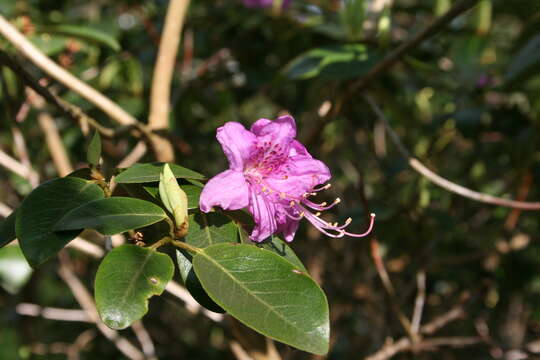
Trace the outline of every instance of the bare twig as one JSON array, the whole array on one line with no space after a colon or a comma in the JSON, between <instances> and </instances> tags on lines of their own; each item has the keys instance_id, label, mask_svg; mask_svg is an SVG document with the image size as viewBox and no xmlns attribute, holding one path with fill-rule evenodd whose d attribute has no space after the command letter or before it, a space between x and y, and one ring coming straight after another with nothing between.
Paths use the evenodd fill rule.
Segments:
<instances>
[{"instance_id":1,"label":"bare twig","mask_svg":"<svg viewBox=\"0 0 540 360\"><path fill-rule=\"evenodd\" d=\"M411 330L415 333L419 332L425 300L426 292L426 273L423 271L419 271L417 274L417 296L415 300L415 304L414 311L411 322Z\"/></svg>"},{"instance_id":2,"label":"bare twig","mask_svg":"<svg viewBox=\"0 0 540 360\"><path fill-rule=\"evenodd\" d=\"M36 172L32 169L28 168L20 162L1 150L0 151L0 166L4 167L10 171L24 178L29 179L35 176L38 176Z\"/></svg>"},{"instance_id":3,"label":"bare twig","mask_svg":"<svg viewBox=\"0 0 540 360\"><path fill-rule=\"evenodd\" d=\"M365 358L365 360L386 360L401 352L410 351L429 351L441 346L462 347L478 344L483 342L480 337L434 337L426 339L421 339L418 343L413 343L410 338L404 337L396 341L388 343L375 353ZM464 313L462 305L457 305L446 313L434 319L434 320L420 328L420 334L425 335L431 335L452 321L463 317Z\"/></svg>"},{"instance_id":4,"label":"bare twig","mask_svg":"<svg viewBox=\"0 0 540 360\"><path fill-rule=\"evenodd\" d=\"M148 136L150 132L143 123L138 123L122 126L116 129L112 129L101 125L94 119L86 114L78 107L65 101L53 93L46 87L37 80L16 61L11 58L8 54L0 49L0 63L9 68L23 80L27 86L34 90L38 94L44 98L47 102L57 107L61 112L69 117L82 123L86 123L99 131L103 137L111 138L125 134L135 129L139 132Z\"/></svg>"},{"instance_id":5,"label":"bare twig","mask_svg":"<svg viewBox=\"0 0 540 360\"><path fill-rule=\"evenodd\" d=\"M80 80L54 62L44 54L0 14L0 33L24 56L49 75L99 108L112 119L122 125L131 125L137 123L136 119L108 98L96 90Z\"/></svg>"},{"instance_id":6,"label":"bare twig","mask_svg":"<svg viewBox=\"0 0 540 360\"><path fill-rule=\"evenodd\" d=\"M157 360L155 351L155 347L151 337L147 330L144 326L141 320L140 320L133 323L131 327L135 334L138 340L142 347L143 352L148 360Z\"/></svg>"},{"instance_id":7,"label":"bare twig","mask_svg":"<svg viewBox=\"0 0 540 360\"><path fill-rule=\"evenodd\" d=\"M420 174L435 184L449 191L459 195L479 202L523 210L540 211L540 202L529 202L512 200L493 196L483 193L477 192L452 182L442 177L429 169L418 160L411 155L399 138L397 134L391 126L388 120L376 102L368 95L363 96L375 113L384 124L391 140L398 149L400 153L407 161L412 168Z\"/></svg>"},{"instance_id":8,"label":"bare twig","mask_svg":"<svg viewBox=\"0 0 540 360\"><path fill-rule=\"evenodd\" d=\"M17 156L18 156L22 164L28 169L29 173L28 179L31 185L35 188L39 183L39 175L35 172L32 171L32 165L28 154L28 150L26 144L23 134L17 126L12 126L11 128L15 147ZM25 106L23 105L21 108Z\"/></svg>"},{"instance_id":9,"label":"bare twig","mask_svg":"<svg viewBox=\"0 0 540 360\"><path fill-rule=\"evenodd\" d=\"M383 259L381 257L379 251L379 245L375 236L371 236L371 253L377 272L390 299L393 311L408 335L413 342L417 342L419 339L418 334L412 330L411 323L410 321L401 309L396 298L396 294L395 289L386 270Z\"/></svg>"},{"instance_id":10,"label":"bare twig","mask_svg":"<svg viewBox=\"0 0 540 360\"><path fill-rule=\"evenodd\" d=\"M366 88L374 78L380 75L394 65L410 50L414 48L427 39L435 35L454 19L477 4L479 0L462 0L457 2L442 16L435 20L421 31L414 35L380 61L368 72L354 83L351 87L350 92L361 90Z\"/></svg>"},{"instance_id":11,"label":"bare twig","mask_svg":"<svg viewBox=\"0 0 540 360\"><path fill-rule=\"evenodd\" d=\"M159 130L168 129L169 125L170 105L170 90L182 29L186 12L190 1L188 0L170 0L161 37L157 58L155 65L151 90L149 123L149 127L154 130ZM153 146L160 149L155 154L160 161L174 161L174 152L171 143L166 139L156 135L151 138Z\"/></svg>"},{"instance_id":12,"label":"bare twig","mask_svg":"<svg viewBox=\"0 0 540 360\"><path fill-rule=\"evenodd\" d=\"M73 172L73 168L70 161L55 123L51 116L45 112L41 112L38 116L38 122L44 134L48 149L58 174L61 178Z\"/></svg>"},{"instance_id":13,"label":"bare twig","mask_svg":"<svg viewBox=\"0 0 540 360\"><path fill-rule=\"evenodd\" d=\"M126 168L131 166L139 160L145 155L147 151L147 147L144 141L139 141L136 145L131 151L123 160L118 163L117 167L120 168Z\"/></svg>"},{"instance_id":14,"label":"bare twig","mask_svg":"<svg viewBox=\"0 0 540 360\"><path fill-rule=\"evenodd\" d=\"M92 322L85 311L82 310L66 309L50 307L43 307L35 304L25 303L19 303L15 308L17 313L21 315L36 317L41 317L46 319L64 321Z\"/></svg>"}]
</instances>

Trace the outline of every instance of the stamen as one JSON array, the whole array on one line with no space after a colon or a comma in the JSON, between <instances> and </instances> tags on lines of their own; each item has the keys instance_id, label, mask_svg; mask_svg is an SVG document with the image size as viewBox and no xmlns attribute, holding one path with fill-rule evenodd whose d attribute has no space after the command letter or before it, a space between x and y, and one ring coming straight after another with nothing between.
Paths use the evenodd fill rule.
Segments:
<instances>
[{"instance_id":1,"label":"stamen","mask_svg":"<svg viewBox=\"0 0 540 360\"><path fill-rule=\"evenodd\" d=\"M373 213L371 213L370 216L370 223L368 228L365 232L361 234L357 234L351 233L344 231L344 234L353 237L364 237L368 235L369 235L373 228L376 215Z\"/></svg>"},{"instance_id":2,"label":"stamen","mask_svg":"<svg viewBox=\"0 0 540 360\"><path fill-rule=\"evenodd\" d=\"M331 183L328 183L328 184L318 187L316 187L312 189L314 192L318 192L320 191L329 189L331 187Z\"/></svg>"}]
</instances>

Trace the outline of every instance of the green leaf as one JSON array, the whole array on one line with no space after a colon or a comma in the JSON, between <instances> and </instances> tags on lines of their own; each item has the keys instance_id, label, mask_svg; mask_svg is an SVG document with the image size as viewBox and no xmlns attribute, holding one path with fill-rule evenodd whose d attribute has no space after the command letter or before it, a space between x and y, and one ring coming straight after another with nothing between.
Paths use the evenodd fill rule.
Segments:
<instances>
[{"instance_id":1,"label":"green leaf","mask_svg":"<svg viewBox=\"0 0 540 360\"><path fill-rule=\"evenodd\" d=\"M118 52L121 48L120 45L116 39L112 37L107 33L93 27L76 25L64 24L60 25L41 27L38 31L49 33L65 35L93 42L107 46L113 50Z\"/></svg>"},{"instance_id":2,"label":"green leaf","mask_svg":"<svg viewBox=\"0 0 540 360\"><path fill-rule=\"evenodd\" d=\"M159 192L162 202L169 212L173 214L177 228L181 228L187 221L188 205L188 199L186 194L180 187L168 164L164 164L162 173L160 175Z\"/></svg>"},{"instance_id":3,"label":"green leaf","mask_svg":"<svg viewBox=\"0 0 540 360\"><path fill-rule=\"evenodd\" d=\"M310 50L291 61L284 69L284 74L291 79L306 79L315 77L319 77L329 79L345 79L355 77L367 72L376 61L376 57L368 53L366 46L359 44L345 44L336 46L317 48Z\"/></svg>"},{"instance_id":4,"label":"green leaf","mask_svg":"<svg viewBox=\"0 0 540 360\"><path fill-rule=\"evenodd\" d=\"M148 310L148 299L154 295L160 295L165 288L167 283L171 280L174 272L174 264L168 255L133 245L123 245L109 252L99 266L95 281L95 298L98 311L103 322L112 329L123 329L129 326L135 321L143 317Z\"/></svg>"},{"instance_id":5,"label":"green leaf","mask_svg":"<svg viewBox=\"0 0 540 360\"><path fill-rule=\"evenodd\" d=\"M525 78L530 77L539 71L540 71L540 35L536 35L531 38L517 53L512 59L505 76L507 84L515 83Z\"/></svg>"},{"instance_id":6,"label":"green leaf","mask_svg":"<svg viewBox=\"0 0 540 360\"><path fill-rule=\"evenodd\" d=\"M244 244L216 244L203 249L193 257L193 267L203 287L213 300L230 314L248 326L264 335L305 351L320 355L327 354L329 343L329 317L328 304L324 293L309 275L297 269L293 264L276 254L267 250Z\"/></svg>"},{"instance_id":7,"label":"green leaf","mask_svg":"<svg viewBox=\"0 0 540 360\"><path fill-rule=\"evenodd\" d=\"M93 136L88 146L87 153L87 162L93 165L98 165L101 154L102 149L101 138L98 131L96 131Z\"/></svg>"},{"instance_id":8,"label":"green leaf","mask_svg":"<svg viewBox=\"0 0 540 360\"><path fill-rule=\"evenodd\" d=\"M105 197L99 185L74 177L67 177L55 179L40 185L27 196L17 211L15 230L23 252L30 265L34 267L49 259L80 233L80 230L72 231L53 232L53 225L67 213L73 209L87 202Z\"/></svg>"},{"instance_id":9,"label":"green leaf","mask_svg":"<svg viewBox=\"0 0 540 360\"><path fill-rule=\"evenodd\" d=\"M266 241L258 245L260 247L273 252L282 257L294 265L298 269L304 272L309 273L305 267L293 250L289 247L285 241L276 236L272 236L271 241Z\"/></svg>"},{"instance_id":10,"label":"green leaf","mask_svg":"<svg viewBox=\"0 0 540 360\"><path fill-rule=\"evenodd\" d=\"M365 12L366 0L345 0L340 14L343 25L350 40L358 40L361 38L363 31L363 25L365 16Z\"/></svg>"},{"instance_id":11,"label":"green leaf","mask_svg":"<svg viewBox=\"0 0 540 360\"><path fill-rule=\"evenodd\" d=\"M165 163L150 163L146 164L141 164L135 165L127 169L114 178L117 183L140 183L155 182L159 181L162 168ZM205 178L203 175L186 168L173 164L169 164L173 173L176 178L181 178L201 180Z\"/></svg>"},{"instance_id":12,"label":"green leaf","mask_svg":"<svg viewBox=\"0 0 540 360\"><path fill-rule=\"evenodd\" d=\"M184 240L191 245L200 248L219 243L226 243L237 242L237 233L236 226L230 218L218 212L204 213L198 212L189 216L189 231Z\"/></svg>"},{"instance_id":13,"label":"green leaf","mask_svg":"<svg viewBox=\"0 0 540 360\"><path fill-rule=\"evenodd\" d=\"M16 294L28 281L33 271L31 267L28 264L23 254L19 245L11 245L0 249L0 285L7 291L12 294Z\"/></svg>"},{"instance_id":14,"label":"green leaf","mask_svg":"<svg viewBox=\"0 0 540 360\"><path fill-rule=\"evenodd\" d=\"M200 195L202 190L199 186L191 185L180 185L181 189L186 193L188 202L188 209L198 209L199 207L199 203Z\"/></svg>"},{"instance_id":15,"label":"green leaf","mask_svg":"<svg viewBox=\"0 0 540 360\"><path fill-rule=\"evenodd\" d=\"M167 216L163 209L156 205L147 201L133 198L121 197L111 197L97 200L86 203L74 209L61 218L54 227L55 231L83 229L94 229L105 235L111 235L121 233L133 229L144 227L155 223L164 220Z\"/></svg>"},{"instance_id":16,"label":"green leaf","mask_svg":"<svg viewBox=\"0 0 540 360\"><path fill-rule=\"evenodd\" d=\"M200 283L193 269L192 262L192 257L189 255L184 255L180 250L176 250L177 261L181 277L186 288L197 302L208 310L219 313L224 313L225 311L210 298Z\"/></svg>"},{"instance_id":17,"label":"green leaf","mask_svg":"<svg viewBox=\"0 0 540 360\"><path fill-rule=\"evenodd\" d=\"M16 215L16 211L13 211L0 225L0 248L1 248L8 244L16 238L15 227Z\"/></svg>"}]
</instances>

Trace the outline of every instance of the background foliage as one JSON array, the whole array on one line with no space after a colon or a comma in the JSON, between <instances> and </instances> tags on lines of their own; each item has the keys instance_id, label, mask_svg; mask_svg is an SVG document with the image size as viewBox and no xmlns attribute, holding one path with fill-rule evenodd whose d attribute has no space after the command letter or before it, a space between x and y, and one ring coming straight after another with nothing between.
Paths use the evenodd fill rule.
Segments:
<instances>
[{"instance_id":1,"label":"background foliage","mask_svg":"<svg viewBox=\"0 0 540 360\"><path fill-rule=\"evenodd\" d=\"M285 111L296 117L300 137L313 155L328 164L333 174L331 195L340 196L344 202L330 215L337 221L352 216L356 232L363 230L366 213L377 212L376 239L328 239L303 223L292 246L329 298L332 330L330 359L364 358L382 348L389 337L395 340L407 335L396 315L396 307L410 318L417 298L424 299L423 324L437 318L457 306L464 314L436 333L438 337L466 337L479 339L473 346L437 346L416 356L428 359L501 358L517 348L525 353L534 351L534 340L540 337L539 214L483 204L457 196L436 186L407 167L360 91L351 91L351 84L383 57L453 5L447 0L395 0L381 12L373 28L369 28L370 14L359 18L356 1L293 1L293 6L281 13L245 8L239 1L194 1L189 8L173 81L170 129L179 164L210 176L226 168L226 161L215 138L215 129L230 120L248 125L260 117L273 118ZM370 82L368 91L412 153L440 175L477 191L524 200L540 200L540 34L540 2L532 1L480 0L476 7L412 50L394 67ZM0 11L40 48L72 73L106 94L139 120L144 120L149 113L148 95L159 38L168 1L63 1L1 0ZM56 274L57 260L50 261L32 274L22 266L14 279L12 258L20 259L13 250L0 253L0 359L63 359L71 355L65 348L95 327L91 323L58 321L20 315L20 303L75 309L79 307L69 289ZM191 313L175 298L163 296L154 300L144 322L154 342L158 358L219 359L234 358L230 343L244 340L238 325L227 320L216 323L200 313ZM15 128L24 135L31 165L43 181L57 176L38 118L43 109L30 107L26 116L15 120L26 99L23 83L12 71L2 68L0 149L18 159ZM91 134L51 106L45 108L52 115L73 164L84 164ZM2 168L0 175L0 202L16 209L35 183ZM118 358L118 349L98 332L78 353L81 359ZM117 165L137 142L127 134L103 141L105 163ZM53 83L58 95L80 107L105 126L116 126L110 119L79 96ZM89 288L92 283L98 261L71 250L76 272ZM371 245L377 244L396 292L392 296L385 291L373 262ZM286 359L307 359L313 356L277 344L280 355ZM22 65L39 79L44 73L21 58ZM417 297L419 285L425 273L425 295ZM1 47L16 56L17 52L2 38ZM127 329L123 335L135 341L135 334ZM150 152L140 162L155 161ZM104 240L90 235L99 245Z\"/></svg>"}]
</instances>

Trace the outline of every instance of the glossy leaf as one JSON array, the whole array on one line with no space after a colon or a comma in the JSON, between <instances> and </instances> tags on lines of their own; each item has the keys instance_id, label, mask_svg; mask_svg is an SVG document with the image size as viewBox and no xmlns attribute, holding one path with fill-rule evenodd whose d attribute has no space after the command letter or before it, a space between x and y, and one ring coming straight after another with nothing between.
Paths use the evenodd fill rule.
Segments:
<instances>
[{"instance_id":1,"label":"glossy leaf","mask_svg":"<svg viewBox=\"0 0 540 360\"><path fill-rule=\"evenodd\" d=\"M143 317L148 310L148 299L154 295L160 295L165 288L167 283L171 280L174 272L174 264L168 255L133 245L123 245L109 252L99 266L95 281L95 298L98 311L103 322L108 326L114 329L123 329L129 326L135 321Z\"/></svg>"},{"instance_id":2,"label":"glossy leaf","mask_svg":"<svg viewBox=\"0 0 540 360\"><path fill-rule=\"evenodd\" d=\"M288 244L277 236L272 236L270 241L266 241L258 245L265 249L273 252L282 257L293 264L296 268L304 272L308 272L304 265Z\"/></svg>"},{"instance_id":3,"label":"glossy leaf","mask_svg":"<svg viewBox=\"0 0 540 360\"><path fill-rule=\"evenodd\" d=\"M12 294L16 294L28 281L33 271L26 260L19 245L11 245L0 249L0 285L7 291Z\"/></svg>"},{"instance_id":4,"label":"glossy leaf","mask_svg":"<svg viewBox=\"0 0 540 360\"><path fill-rule=\"evenodd\" d=\"M114 179L118 183L136 183L159 182L160 176L164 163L149 163L147 164L141 164L135 165L125 170ZM205 179L203 175L189 169L173 164L169 164L172 171L176 178L183 178L200 180Z\"/></svg>"},{"instance_id":5,"label":"glossy leaf","mask_svg":"<svg viewBox=\"0 0 540 360\"><path fill-rule=\"evenodd\" d=\"M164 220L167 216L163 209L156 205L147 201L133 198L121 197L111 197L92 201L74 209L68 213L58 221L54 227L56 231L64 230L87 229L94 229L105 235L111 235L121 233L133 229L144 227L155 223Z\"/></svg>"},{"instance_id":6,"label":"glossy leaf","mask_svg":"<svg viewBox=\"0 0 540 360\"><path fill-rule=\"evenodd\" d=\"M366 47L360 44L347 44L343 45L312 49L294 59L284 70L284 74L291 79L306 79L316 77L320 77L328 79L345 79L358 76L366 72L375 63L376 57L369 54Z\"/></svg>"},{"instance_id":7,"label":"glossy leaf","mask_svg":"<svg viewBox=\"0 0 540 360\"><path fill-rule=\"evenodd\" d=\"M328 303L322 290L308 274L299 270L291 263L273 252L250 245L218 244L203 249L193 257L193 267L203 287L213 300L230 314L248 326L264 335L305 351L322 355L327 353L329 340L329 320Z\"/></svg>"},{"instance_id":8,"label":"glossy leaf","mask_svg":"<svg viewBox=\"0 0 540 360\"><path fill-rule=\"evenodd\" d=\"M219 243L224 243L237 242L237 233L236 226L230 218L221 213L217 212L206 213L198 212L189 216L189 231L184 240L191 245L200 248Z\"/></svg>"},{"instance_id":9,"label":"glossy leaf","mask_svg":"<svg viewBox=\"0 0 540 360\"><path fill-rule=\"evenodd\" d=\"M99 134L100 133L96 131L93 136L88 146L87 153L87 162L93 165L97 165L101 156L102 146L101 142L101 138Z\"/></svg>"},{"instance_id":10,"label":"glossy leaf","mask_svg":"<svg viewBox=\"0 0 540 360\"><path fill-rule=\"evenodd\" d=\"M188 255L184 255L180 250L176 250L176 254L179 271L185 287L199 304L211 311L219 313L224 313L225 311L210 298L200 283L193 269L192 262L192 257Z\"/></svg>"},{"instance_id":11,"label":"glossy leaf","mask_svg":"<svg viewBox=\"0 0 540 360\"><path fill-rule=\"evenodd\" d=\"M34 267L42 263L54 255L81 232L80 230L55 232L53 227L59 219L73 209L87 202L105 197L99 185L74 177L66 177L52 180L41 185L32 191L25 199L17 211L15 230L23 252L30 265Z\"/></svg>"},{"instance_id":12,"label":"glossy leaf","mask_svg":"<svg viewBox=\"0 0 540 360\"><path fill-rule=\"evenodd\" d=\"M69 36L74 37L81 39L90 41L107 46L113 50L118 51L121 49L120 45L116 39L112 37L107 33L95 28L87 26L64 24L60 25L50 26L40 28L40 32L44 32Z\"/></svg>"},{"instance_id":13,"label":"glossy leaf","mask_svg":"<svg viewBox=\"0 0 540 360\"><path fill-rule=\"evenodd\" d=\"M159 191L160 197L164 206L173 214L176 226L179 228L183 226L187 221L188 203L188 199L186 194L180 187L168 164L164 164L162 173L160 174Z\"/></svg>"},{"instance_id":14,"label":"glossy leaf","mask_svg":"<svg viewBox=\"0 0 540 360\"><path fill-rule=\"evenodd\" d=\"M186 193L188 202L188 209L198 209L199 207L199 201L202 190L203 189L198 186L192 185L180 185L181 189Z\"/></svg>"},{"instance_id":15,"label":"glossy leaf","mask_svg":"<svg viewBox=\"0 0 540 360\"><path fill-rule=\"evenodd\" d=\"M0 248L8 244L16 238L15 228L16 212L17 211L13 211L9 216L0 223Z\"/></svg>"}]
</instances>

